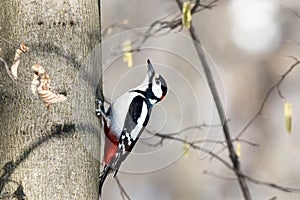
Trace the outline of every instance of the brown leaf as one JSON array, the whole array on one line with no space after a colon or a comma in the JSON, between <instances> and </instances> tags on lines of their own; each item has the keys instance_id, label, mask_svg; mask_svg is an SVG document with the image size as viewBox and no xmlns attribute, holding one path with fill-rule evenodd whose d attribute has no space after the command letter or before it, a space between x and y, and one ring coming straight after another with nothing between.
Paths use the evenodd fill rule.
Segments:
<instances>
[{"instance_id":1,"label":"brown leaf","mask_svg":"<svg viewBox=\"0 0 300 200\"><path fill-rule=\"evenodd\" d=\"M27 47L22 43L20 44L20 48L16 50L16 51L13 63L11 67L11 72L14 78L17 79L18 77L17 73L18 67L20 63L21 54L24 53L29 52L29 48Z\"/></svg>"},{"instance_id":2,"label":"brown leaf","mask_svg":"<svg viewBox=\"0 0 300 200\"><path fill-rule=\"evenodd\" d=\"M35 77L32 81L31 85L31 89L32 93L36 96L38 85L39 87L40 82L39 82L37 77L35 80Z\"/></svg>"},{"instance_id":3,"label":"brown leaf","mask_svg":"<svg viewBox=\"0 0 300 200\"><path fill-rule=\"evenodd\" d=\"M35 75L39 76L40 75L45 73L45 68L42 66L38 64L36 64L32 66L32 68L35 73Z\"/></svg>"},{"instance_id":4,"label":"brown leaf","mask_svg":"<svg viewBox=\"0 0 300 200\"><path fill-rule=\"evenodd\" d=\"M36 64L32 66L33 72L34 70L34 75L31 86L31 89L34 94L38 91L36 90L49 90L50 88L50 78L47 72L46 72L44 67L38 64Z\"/></svg>"},{"instance_id":5,"label":"brown leaf","mask_svg":"<svg viewBox=\"0 0 300 200\"><path fill-rule=\"evenodd\" d=\"M65 101L67 99L64 95L58 94L56 94L48 90L38 90L38 92L39 96L45 105L48 109L48 110L50 109L50 105L54 103L57 103Z\"/></svg>"},{"instance_id":6,"label":"brown leaf","mask_svg":"<svg viewBox=\"0 0 300 200\"><path fill-rule=\"evenodd\" d=\"M49 90L50 88L50 78L48 74L46 73L45 73L41 76L40 80L41 84L40 83L40 87L42 87L42 90Z\"/></svg>"},{"instance_id":7,"label":"brown leaf","mask_svg":"<svg viewBox=\"0 0 300 200\"><path fill-rule=\"evenodd\" d=\"M50 105L54 103L57 103L65 101L67 99L64 95L58 94L56 94L50 91L50 78L44 67L38 64L36 64L32 66L33 72L34 70L34 76L31 85L31 89L34 94L38 93L38 94L40 98L43 102L49 111L50 108Z\"/></svg>"},{"instance_id":8,"label":"brown leaf","mask_svg":"<svg viewBox=\"0 0 300 200\"><path fill-rule=\"evenodd\" d=\"M24 52L25 53L29 52L29 48L24 45L24 43L21 43L20 46L20 50Z\"/></svg>"},{"instance_id":9,"label":"brown leaf","mask_svg":"<svg viewBox=\"0 0 300 200\"><path fill-rule=\"evenodd\" d=\"M43 73L44 75L45 71L44 67L38 64L36 64L32 66L33 72L34 70L34 75L31 85L31 89L32 93L36 96L37 91L39 86L41 85L40 80Z\"/></svg>"},{"instance_id":10,"label":"brown leaf","mask_svg":"<svg viewBox=\"0 0 300 200\"><path fill-rule=\"evenodd\" d=\"M14 59L13 64L11 67L11 72L14 78L16 79L18 78L17 74L17 70L20 63L20 58L22 51L19 49L17 49L15 55Z\"/></svg>"}]
</instances>

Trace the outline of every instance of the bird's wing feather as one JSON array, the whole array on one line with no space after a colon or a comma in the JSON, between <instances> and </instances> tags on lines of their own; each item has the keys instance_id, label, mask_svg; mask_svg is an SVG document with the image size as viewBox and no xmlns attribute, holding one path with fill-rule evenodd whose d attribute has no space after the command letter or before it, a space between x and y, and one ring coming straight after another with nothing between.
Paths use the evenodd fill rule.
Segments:
<instances>
[{"instance_id":1,"label":"bird's wing feather","mask_svg":"<svg viewBox=\"0 0 300 200\"><path fill-rule=\"evenodd\" d=\"M123 130L119 139L119 144L124 144L125 146L124 147L126 151L131 151L136 142L143 131L149 120L149 116L150 110L144 97L138 95L138 96L134 97L129 107L128 113L127 113L123 128Z\"/></svg>"}]
</instances>

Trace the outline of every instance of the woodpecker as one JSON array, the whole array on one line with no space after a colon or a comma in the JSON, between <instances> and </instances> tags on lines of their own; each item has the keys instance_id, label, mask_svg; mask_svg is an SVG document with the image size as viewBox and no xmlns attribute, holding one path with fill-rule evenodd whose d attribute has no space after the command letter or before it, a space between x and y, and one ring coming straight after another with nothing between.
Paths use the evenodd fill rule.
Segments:
<instances>
[{"instance_id":1,"label":"woodpecker","mask_svg":"<svg viewBox=\"0 0 300 200\"><path fill-rule=\"evenodd\" d=\"M99 199L100 197L103 184L108 174L114 172L114 178L117 173L121 164L126 158L132 150L147 124L153 107L156 103L160 102L167 94L167 85L165 79L160 74L156 73L149 59L147 59L148 67L146 76L140 85L124 93L111 103L106 112L104 109L103 102L97 99L96 116L101 117L102 115L105 136L104 153L103 160L104 168L100 174L99 187Z\"/></svg>"}]
</instances>

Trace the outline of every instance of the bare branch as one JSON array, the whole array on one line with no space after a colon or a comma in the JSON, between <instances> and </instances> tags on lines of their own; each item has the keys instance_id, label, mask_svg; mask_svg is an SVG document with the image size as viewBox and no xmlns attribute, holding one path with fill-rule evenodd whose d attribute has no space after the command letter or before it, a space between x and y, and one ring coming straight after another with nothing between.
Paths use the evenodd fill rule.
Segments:
<instances>
[{"instance_id":1,"label":"bare branch","mask_svg":"<svg viewBox=\"0 0 300 200\"><path fill-rule=\"evenodd\" d=\"M296 188L294 188L283 186L277 184L264 181L262 181L258 180L246 175L244 175L246 179L252 182L253 183L260 185L262 185L270 187L284 192L293 192L300 193L300 189Z\"/></svg>"},{"instance_id":2,"label":"bare branch","mask_svg":"<svg viewBox=\"0 0 300 200\"><path fill-rule=\"evenodd\" d=\"M233 170L233 168L229 163L219 156L210 150L204 148L197 145L193 142L187 141L184 139L173 136L172 135L156 134L155 136L159 137L163 140L165 140L166 139L180 142L184 144L188 144L191 148L196 149L209 154L210 155L214 158L215 158L222 163L228 168L232 170Z\"/></svg>"},{"instance_id":3,"label":"bare branch","mask_svg":"<svg viewBox=\"0 0 300 200\"><path fill-rule=\"evenodd\" d=\"M131 199L122 185L118 177L116 176L115 175L115 179L120 190L120 193L123 200L127 200L125 199L130 200L131 200Z\"/></svg>"},{"instance_id":4,"label":"bare branch","mask_svg":"<svg viewBox=\"0 0 300 200\"><path fill-rule=\"evenodd\" d=\"M233 170L233 168L229 163L219 156L218 155L220 152L216 153L213 152L197 145L199 142L200 144L199 140L193 141L187 141L186 139L175 137L174 135L157 133L153 136L159 137L160 139L160 141L154 144L146 144L149 146L155 147L163 145L163 142L165 139L180 142L184 144L188 144L191 148L205 152L212 156L212 158L216 158L218 160L230 169ZM244 140L239 140L253 146L258 146L258 144L252 143L248 141ZM210 140L212 141L209 142L217 142L219 141ZM225 148L221 151L225 150ZM206 140L206 141L210 141L208 140ZM219 142L219 143L223 143L221 142ZM205 139L204 141L205 143ZM227 149L227 146L226 147Z\"/></svg>"},{"instance_id":5,"label":"bare branch","mask_svg":"<svg viewBox=\"0 0 300 200\"><path fill-rule=\"evenodd\" d=\"M227 146L226 143L226 141L214 140L205 139L203 140L195 140L194 143L211 143L222 144L223 146ZM243 139L233 139L230 141L234 142L238 141L237 140L242 143L244 143L251 146L255 147L259 147L259 144L257 144L253 142Z\"/></svg>"},{"instance_id":6,"label":"bare branch","mask_svg":"<svg viewBox=\"0 0 300 200\"><path fill-rule=\"evenodd\" d=\"M289 57L291 58L295 60L295 61L281 77L278 82L271 87L268 91L263 101L258 110L254 115L248 122L245 126L240 132L236 138L237 139L239 139L242 135L247 129L255 120L261 113L270 95L273 91L275 89L276 89L280 97L284 98L284 97L280 91L280 87L282 83L285 79L292 71L294 68L300 64L300 62L297 58L293 57Z\"/></svg>"},{"instance_id":7,"label":"bare branch","mask_svg":"<svg viewBox=\"0 0 300 200\"><path fill-rule=\"evenodd\" d=\"M189 32L192 39L199 58L203 67L208 83L210 89L216 106L219 114L220 120L223 126L223 130L227 145L228 146L229 156L233 165L233 168L235 173L238 178L239 184L243 193L243 195L246 200L250 200L251 196L247 183L245 179L242 175L242 170L241 172L239 160L234 149L232 142L228 124L224 109L215 83L214 78L211 71L211 67L207 61L203 48L202 48L200 40L196 32L196 30L193 24L193 21L190 22L190 27ZM176 2L180 10L182 10L182 5L183 7L181 0L176 0Z\"/></svg>"},{"instance_id":8,"label":"bare branch","mask_svg":"<svg viewBox=\"0 0 300 200\"><path fill-rule=\"evenodd\" d=\"M192 8L191 11L192 15L197 9L200 3L200 0L196 0L195 4Z\"/></svg>"},{"instance_id":9,"label":"bare branch","mask_svg":"<svg viewBox=\"0 0 300 200\"><path fill-rule=\"evenodd\" d=\"M3 63L7 73L12 81L17 85L20 87L24 88L25 87L24 84L21 84L17 82L19 81L21 81L23 83L27 83L27 82L20 79L19 78L18 81L13 77L12 72L10 71L8 66L6 62L3 58L0 57L0 61Z\"/></svg>"},{"instance_id":10,"label":"bare branch","mask_svg":"<svg viewBox=\"0 0 300 200\"><path fill-rule=\"evenodd\" d=\"M296 44L296 45L300 45L300 42L294 40L286 39L285 41L289 43Z\"/></svg>"},{"instance_id":11,"label":"bare branch","mask_svg":"<svg viewBox=\"0 0 300 200\"><path fill-rule=\"evenodd\" d=\"M191 8L191 13L193 14L198 12L204 9L211 9L217 5L215 4L218 0L211 1L210 3L206 5L202 4L200 4L200 0L196 0L196 1L192 9Z\"/></svg>"},{"instance_id":12,"label":"bare branch","mask_svg":"<svg viewBox=\"0 0 300 200\"><path fill-rule=\"evenodd\" d=\"M243 139L235 139L232 141L237 141L238 140L243 143L247 144L254 147L260 147L260 145L256 143Z\"/></svg>"},{"instance_id":13,"label":"bare branch","mask_svg":"<svg viewBox=\"0 0 300 200\"><path fill-rule=\"evenodd\" d=\"M172 136L179 135L187 131L193 130L193 129L212 128L217 128L221 127L221 125L215 124L211 124L211 125L204 123L201 124L192 126L189 126L178 131L174 132L164 133L160 133L156 131L150 131L147 127L145 131L154 136L154 135L158 134L160 136ZM213 143L220 144L224 146L228 146L226 145L226 141L222 140L202 139L204 140L197 140L193 141L194 144L203 143ZM234 142L238 140L241 142L254 147L259 147L259 144L243 139L232 139L232 142ZM148 146L153 147L155 147L162 146L163 144L164 137L161 137L159 142L153 144L144 142L142 142Z\"/></svg>"},{"instance_id":14,"label":"bare branch","mask_svg":"<svg viewBox=\"0 0 300 200\"><path fill-rule=\"evenodd\" d=\"M276 200L278 198L275 196L269 199L270 200Z\"/></svg>"},{"instance_id":15,"label":"bare branch","mask_svg":"<svg viewBox=\"0 0 300 200\"><path fill-rule=\"evenodd\" d=\"M293 9L283 6L281 7L285 9L294 15L298 18L300 18L300 14L293 10Z\"/></svg>"},{"instance_id":16,"label":"bare branch","mask_svg":"<svg viewBox=\"0 0 300 200\"><path fill-rule=\"evenodd\" d=\"M238 179L235 177L227 177L216 174L205 170L204 169L203 174L211 176L216 178L225 180L230 181L235 181Z\"/></svg>"},{"instance_id":17,"label":"bare branch","mask_svg":"<svg viewBox=\"0 0 300 200\"><path fill-rule=\"evenodd\" d=\"M208 139L205 139L201 140L197 140L193 141L193 144L208 143L220 144L224 146L225 147L227 147L226 142L226 141ZM150 143L142 142L145 144L150 147L155 147L162 146L163 144L164 139L166 139L167 138L161 136L171 135L167 134L156 133L157 135L155 136L159 136L161 137L159 141L155 143ZM255 147L259 147L260 145L244 139L239 139L240 142ZM233 139L232 142L238 141L237 140L237 139Z\"/></svg>"},{"instance_id":18,"label":"bare branch","mask_svg":"<svg viewBox=\"0 0 300 200\"><path fill-rule=\"evenodd\" d=\"M6 62L3 58L0 57L0 61L3 63L7 73L14 82L16 83L16 82L10 70L9 69L9 68Z\"/></svg>"},{"instance_id":19,"label":"bare branch","mask_svg":"<svg viewBox=\"0 0 300 200\"><path fill-rule=\"evenodd\" d=\"M122 20L121 22L117 22L112 24L105 28L102 32L102 38L104 38L109 35L112 31L113 29L117 28L123 30L128 30L131 28L127 26L128 22L127 20Z\"/></svg>"},{"instance_id":20,"label":"bare branch","mask_svg":"<svg viewBox=\"0 0 300 200\"><path fill-rule=\"evenodd\" d=\"M187 131L189 131L195 129L210 128L218 128L222 126L220 125L216 125L218 124L213 125L205 124L207 123L202 123L202 124L191 126L189 126L183 129L176 132L164 133L162 134L167 135L179 135ZM150 129L146 129L146 133L147 132L152 135L158 134L158 132L154 132L149 130Z\"/></svg>"},{"instance_id":21,"label":"bare branch","mask_svg":"<svg viewBox=\"0 0 300 200\"><path fill-rule=\"evenodd\" d=\"M298 188L293 188L276 184L274 183L258 180L251 177L243 174L244 177L249 181L255 184L260 185L266 186L271 188L279 190L285 192L293 192L300 193L300 189ZM238 180L234 177L224 177L224 176L213 173L212 172L204 171L203 174L209 175L213 177L225 180L232 181L236 181Z\"/></svg>"},{"instance_id":22,"label":"bare branch","mask_svg":"<svg viewBox=\"0 0 300 200\"><path fill-rule=\"evenodd\" d=\"M153 22L145 32L141 33L134 31L134 32L137 37L134 41L131 41L132 47L132 49L128 52L139 52L141 49L141 47L149 38L168 34L172 31L177 29L178 27L178 32L182 30L182 23L181 14L177 14L173 16L174 13L178 13L178 11L175 11L160 19ZM193 15L194 14L197 13L205 9L210 9L212 8L217 5L215 3L219 0L214 0L205 5L204 4L200 4L200 1L196 0L196 2L193 7L191 11ZM131 27L127 26L127 21L120 22L111 25L104 29L103 35L108 35L109 31L110 33L113 28L118 28L122 30L129 30L130 28ZM117 51L117 52L113 54L117 56L124 53L125 53L122 49L121 51Z\"/></svg>"}]
</instances>

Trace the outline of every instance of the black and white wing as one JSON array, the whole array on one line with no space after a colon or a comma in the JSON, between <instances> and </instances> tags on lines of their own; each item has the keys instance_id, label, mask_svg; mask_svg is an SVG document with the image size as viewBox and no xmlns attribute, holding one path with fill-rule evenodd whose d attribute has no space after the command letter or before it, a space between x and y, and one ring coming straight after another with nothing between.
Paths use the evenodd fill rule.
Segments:
<instances>
[{"instance_id":1,"label":"black and white wing","mask_svg":"<svg viewBox=\"0 0 300 200\"><path fill-rule=\"evenodd\" d=\"M136 95L132 100L129 106L128 112L125 119L123 128L119 139L118 150L116 154L117 162L116 160L115 170L116 168L115 176L121 164L132 150L137 141L141 134L144 130L149 120L150 115L151 111L151 107L147 104L147 100L142 96L140 95Z\"/></svg>"}]
</instances>

